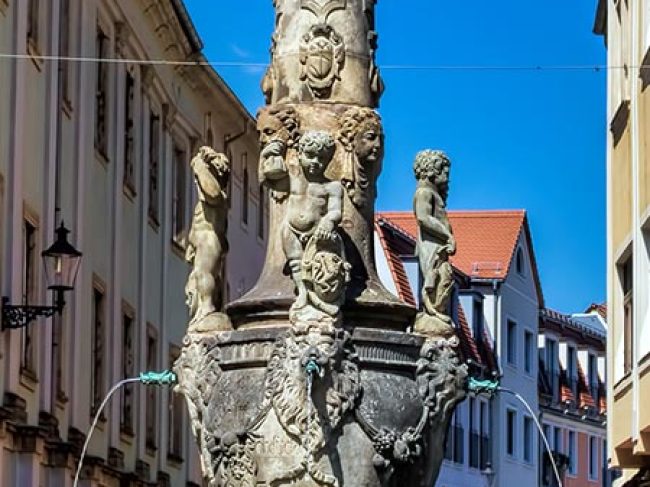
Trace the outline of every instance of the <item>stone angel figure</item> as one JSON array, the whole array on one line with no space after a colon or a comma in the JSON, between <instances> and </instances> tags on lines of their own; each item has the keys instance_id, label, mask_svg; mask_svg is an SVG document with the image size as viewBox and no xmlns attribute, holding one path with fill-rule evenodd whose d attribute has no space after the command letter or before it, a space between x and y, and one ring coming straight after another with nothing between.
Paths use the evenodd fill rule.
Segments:
<instances>
[{"instance_id":1,"label":"stone angel figure","mask_svg":"<svg viewBox=\"0 0 650 487\"><path fill-rule=\"evenodd\" d=\"M414 170L417 181L417 187L414 198L414 211L419 230L416 249L424 282L422 292L423 312L416 317L415 332L427 335L448 338L455 333L449 311L450 300L454 285L453 270L448 258L456 253L456 244L446 210L451 162L443 151L424 150L417 155L414 165Z\"/></svg>"},{"instance_id":2,"label":"stone angel figure","mask_svg":"<svg viewBox=\"0 0 650 487\"><path fill-rule=\"evenodd\" d=\"M198 192L198 202L195 208L187 245L186 260L193 266L185 289L191 320L189 331L201 332L226 330L232 328L226 314L219 313L223 306L224 265L228 247L226 234L227 228L227 191L230 174L229 162L226 156L217 152L209 147L201 147L191 162L195 182Z\"/></svg>"}]
</instances>

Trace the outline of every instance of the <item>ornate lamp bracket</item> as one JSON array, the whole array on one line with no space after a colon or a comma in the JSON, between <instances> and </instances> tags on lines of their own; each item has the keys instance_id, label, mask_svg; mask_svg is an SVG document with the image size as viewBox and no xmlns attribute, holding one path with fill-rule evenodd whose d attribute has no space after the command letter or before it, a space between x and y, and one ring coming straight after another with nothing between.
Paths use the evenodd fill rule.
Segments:
<instances>
[{"instance_id":1,"label":"ornate lamp bracket","mask_svg":"<svg viewBox=\"0 0 650 487\"><path fill-rule=\"evenodd\" d=\"M52 306L13 305L9 304L9 297L2 297L2 323L1 325L2 331L9 329L19 329L27 326L39 317L51 317L62 312L65 303L62 296L57 298L56 304Z\"/></svg>"}]
</instances>

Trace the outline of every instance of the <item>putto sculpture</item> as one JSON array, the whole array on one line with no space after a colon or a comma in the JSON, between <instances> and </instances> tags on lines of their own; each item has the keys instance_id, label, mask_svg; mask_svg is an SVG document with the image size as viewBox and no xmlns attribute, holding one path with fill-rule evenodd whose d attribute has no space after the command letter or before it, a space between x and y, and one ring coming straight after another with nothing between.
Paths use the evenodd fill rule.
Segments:
<instances>
[{"instance_id":1,"label":"putto sculpture","mask_svg":"<svg viewBox=\"0 0 650 487\"><path fill-rule=\"evenodd\" d=\"M450 301L454 284L453 269L448 257L456 253L456 244L446 211L451 162L443 151L424 150L415 157L414 170L417 181L417 187L414 198L414 212L419 229L416 250L423 278L422 301L424 311L416 318L415 331L422 334L448 338L455 332L450 315Z\"/></svg>"},{"instance_id":2,"label":"putto sculpture","mask_svg":"<svg viewBox=\"0 0 650 487\"><path fill-rule=\"evenodd\" d=\"M194 317L186 335L181 357L175 365L181 391L186 397L193 431L200 449L203 473L209 487L402 487L431 487L437 478L443 456L446 431L455 406L465 397L466 366L462 365L453 324L447 309L453 280L448 258L455 246L445 213L449 160L441 153L423 152L415 163L419 182L414 204L421 228L418 249L425 281L422 313L384 289L374 264L374 205L377 179L382 169L384 138L381 119L375 110L384 87L375 62L377 35L374 29L376 0L273 0L276 13L270 64L262 84L268 105L257 114L260 139L259 181L270 190L269 244L264 268L255 288L226 307L227 317L218 313L220 302L202 299L222 285L221 259L225 254L225 208L206 216L212 200L202 199L192 228L193 273L187 290ZM200 169L215 156L205 153L192 164ZM212 182L223 191L227 182L223 175ZM216 315L229 320L213 325ZM214 279L200 280L208 272Z\"/></svg>"},{"instance_id":3,"label":"putto sculpture","mask_svg":"<svg viewBox=\"0 0 650 487\"><path fill-rule=\"evenodd\" d=\"M342 207L343 189L340 181L330 181L325 177L325 173L332 159L335 149L335 140L327 132L307 132L300 138L298 159L301 170L290 175L290 191L283 234L283 246L287 260L297 291L297 296L292 308L292 320L298 319L295 316L308 306L325 314L312 316L310 312L303 319L314 320L337 317L338 309L344 297L348 269L343 257L343 248L341 239L338 233L338 227L342 219Z\"/></svg>"},{"instance_id":4,"label":"putto sculpture","mask_svg":"<svg viewBox=\"0 0 650 487\"><path fill-rule=\"evenodd\" d=\"M201 147L191 163L198 195L198 202L194 211L186 252L186 260L192 267L186 286L186 299L191 317L189 326L191 331L206 331L230 329L231 325L227 315L218 312L223 308L223 279L224 265L228 247L226 232L227 226L228 199L227 190L230 173L229 161L224 154L220 154L209 147Z\"/></svg>"}]
</instances>

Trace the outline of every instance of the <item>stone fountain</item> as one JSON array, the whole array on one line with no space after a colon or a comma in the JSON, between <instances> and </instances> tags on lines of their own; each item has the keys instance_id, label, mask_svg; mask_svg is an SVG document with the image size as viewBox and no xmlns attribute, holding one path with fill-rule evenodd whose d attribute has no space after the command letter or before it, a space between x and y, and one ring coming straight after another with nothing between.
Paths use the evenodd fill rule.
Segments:
<instances>
[{"instance_id":1,"label":"stone fountain","mask_svg":"<svg viewBox=\"0 0 650 487\"><path fill-rule=\"evenodd\" d=\"M381 171L384 138L377 106L384 87L376 63L375 0L274 0L276 15L270 66L261 85L268 103L257 115L261 149L258 178L267 186L271 201L268 256L258 283L247 295L228 305L222 302L223 265L228 245L225 238L229 161L209 148L202 148L192 162L199 198L190 232L187 258L193 268L185 290L191 316L182 354L175 366L181 391L186 397L193 430L200 449L203 473L210 487L304 486L377 487L434 485L440 469L448 423L455 407L465 396L466 369L459 358L458 343L449 310L453 279L448 257L455 252L455 241L445 213L450 162L441 151L424 151L417 155L414 168L419 185L413 203L420 228L418 251L424 283L421 312L399 300L383 287L375 270L373 236L376 181Z\"/></svg>"}]
</instances>

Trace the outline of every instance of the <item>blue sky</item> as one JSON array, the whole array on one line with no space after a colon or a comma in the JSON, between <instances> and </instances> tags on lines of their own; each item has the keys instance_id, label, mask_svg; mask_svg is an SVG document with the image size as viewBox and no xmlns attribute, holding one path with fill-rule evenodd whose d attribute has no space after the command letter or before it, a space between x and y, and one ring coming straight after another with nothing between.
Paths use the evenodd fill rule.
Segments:
<instances>
[{"instance_id":1,"label":"blue sky","mask_svg":"<svg viewBox=\"0 0 650 487\"><path fill-rule=\"evenodd\" d=\"M453 209L527 209L547 306L566 312L580 312L591 302L605 300L605 258L606 212L605 200L606 72L591 70L498 70L454 69L446 70L383 70L387 88L380 107L387 135L386 159L379 183L379 210L410 210L414 182L410 166L416 152L424 148L444 149L452 158L452 183L449 206ZM379 0L376 12L380 38L378 65L491 66L565 66L606 64L606 52L601 38L591 34L597 0L503 0L499 1ZM205 44L205 53L212 62L235 61L266 64L274 18L271 0L185 0ZM217 69L253 114L263 102L259 84L264 69L257 67L222 67Z\"/></svg>"}]
</instances>

